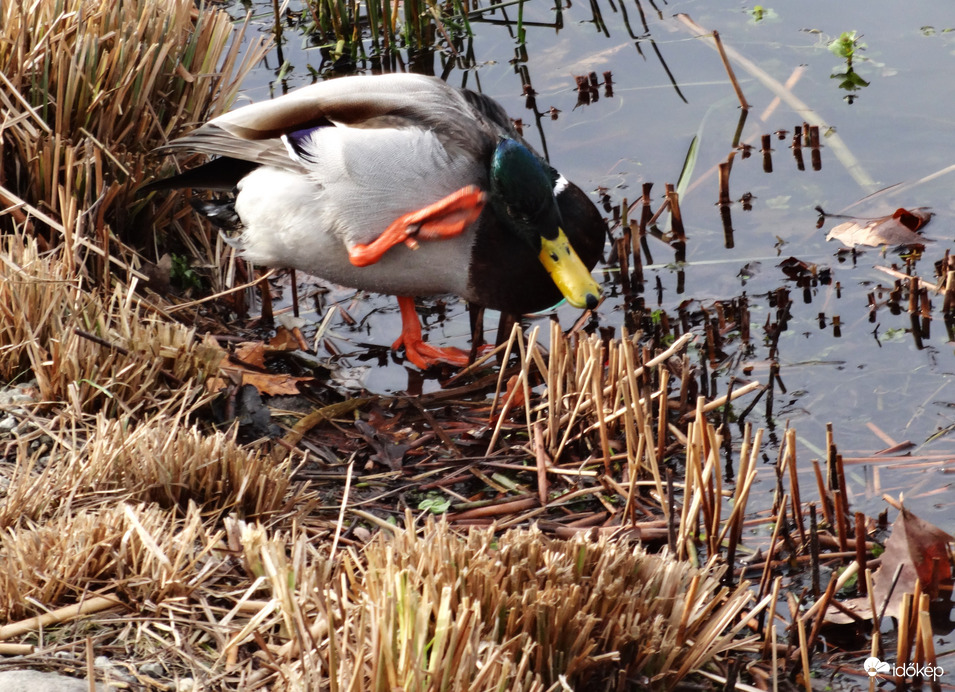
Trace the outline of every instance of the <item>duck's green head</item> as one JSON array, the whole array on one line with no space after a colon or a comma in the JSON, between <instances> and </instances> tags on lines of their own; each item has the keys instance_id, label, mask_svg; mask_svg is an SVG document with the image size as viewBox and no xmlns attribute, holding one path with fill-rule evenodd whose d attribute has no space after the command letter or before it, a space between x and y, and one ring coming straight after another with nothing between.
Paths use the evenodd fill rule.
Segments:
<instances>
[{"instance_id":1,"label":"duck's green head","mask_svg":"<svg viewBox=\"0 0 955 692\"><path fill-rule=\"evenodd\" d=\"M601 290L569 242L561 226L561 218L554 192L554 179L537 156L516 140L500 139L492 158L490 172L490 199L495 212L507 227L531 247L567 301L575 307L594 309L597 305Z\"/></svg>"}]
</instances>

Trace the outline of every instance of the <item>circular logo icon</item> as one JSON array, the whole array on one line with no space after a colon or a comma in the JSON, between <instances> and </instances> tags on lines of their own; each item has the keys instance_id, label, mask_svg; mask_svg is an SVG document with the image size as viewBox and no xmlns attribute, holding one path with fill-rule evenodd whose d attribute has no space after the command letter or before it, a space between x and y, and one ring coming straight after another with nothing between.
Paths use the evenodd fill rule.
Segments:
<instances>
[{"instance_id":1,"label":"circular logo icon","mask_svg":"<svg viewBox=\"0 0 955 692\"><path fill-rule=\"evenodd\" d=\"M869 657L864 661L863 668L870 677L874 677L880 673L885 673L891 670L889 663L882 661L876 657Z\"/></svg>"}]
</instances>

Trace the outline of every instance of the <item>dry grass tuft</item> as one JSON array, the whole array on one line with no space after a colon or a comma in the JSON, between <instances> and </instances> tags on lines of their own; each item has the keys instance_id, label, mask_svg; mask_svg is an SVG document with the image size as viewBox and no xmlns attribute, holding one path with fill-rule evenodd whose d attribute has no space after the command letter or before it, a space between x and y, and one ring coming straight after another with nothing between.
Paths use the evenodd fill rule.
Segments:
<instances>
[{"instance_id":1,"label":"dry grass tuft","mask_svg":"<svg viewBox=\"0 0 955 692\"><path fill-rule=\"evenodd\" d=\"M61 260L60 253L42 254L35 239L18 233L0 236L0 310L2 314L0 321L0 376L5 382L27 376L32 362L31 351L40 344L49 344L51 339L62 334L64 320L69 319L69 312L85 298L67 263Z\"/></svg>"},{"instance_id":2,"label":"dry grass tuft","mask_svg":"<svg viewBox=\"0 0 955 692\"><path fill-rule=\"evenodd\" d=\"M239 445L232 436L221 433L209 434L185 423L183 412L166 410L135 425L127 419L112 419L100 414L93 425L82 419L70 421L61 416L62 424L55 430L45 424L36 429L45 439L45 445L32 452L37 435L21 435L12 445L18 459L6 498L0 497L0 528L15 526L24 520L39 521L45 518L66 516L80 510L122 502L154 504L182 517L193 504L200 506L205 517L215 522L228 514L265 521L292 511L307 512L313 501L291 482L292 455L278 463L262 452Z\"/></svg>"},{"instance_id":3,"label":"dry grass tuft","mask_svg":"<svg viewBox=\"0 0 955 692\"><path fill-rule=\"evenodd\" d=\"M41 401L65 403L77 413L100 411L129 416L168 406L171 401L195 400L208 376L216 373L222 352L212 344L198 341L194 330L174 322L145 316L132 288L119 285L106 296L82 290L80 280L73 277L63 248L42 254L35 239L16 233L3 237L0 252L0 302L3 318L0 322L0 378L7 380L34 378Z\"/></svg>"},{"instance_id":4,"label":"dry grass tuft","mask_svg":"<svg viewBox=\"0 0 955 692\"><path fill-rule=\"evenodd\" d=\"M473 531L463 540L443 526L429 524L421 535L413 531L400 532L391 543L380 539L366 551L367 565L361 584L352 583L355 593L363 592L367 620L378 629L383 645L402 652L403 670L396 671L398 686L427 687L474 689L470 684L482 671L484 658L499 658L515 666L526 656L545 687L565 678L572 686L600 681L610 689L624 689L634 680L646 678L654 688L667 688L723 650L742 644L727 633L751 598L744 586L731 592L720 587L717 574L704 572L664 555L648 555L642 548L627 541L578 537L567 541L548 538L535 529L511 531L496 539L493 531ZM482 652L480 642L494 642L497 646ZM472 665L461 665L468 654ZM471 637L461 636L473 628Z\"/></svg>"},{"instance_id":5,"label":"dry grass tuft","mask_svg":"<svg viewBox=\"0 0 955 692\"><path fill-rule=\"evenodd\" d=\"M123 601L160 603L192 593L216 572L216 562L224 558L211 555L220 537L203 524L200 510L193 504L182 519L176 519L159 508L140 505L119 504L107 509L83 511L0 534L0 619L7 620L37 615L53 605L78 601L106 590Z\"/></svg>"},{"instance_id":6,"label":"dry grass tuft","mask_svg":"<svg viewBox=\"0 0 955 692\"><path fill-rule=\"evenodd\" d=\"M655 689L670 689L691 670L700 668L723 650L746 648L750 642L733 639L751 596L746 583L731 590L719 585L718 575L660 555L649 555L638 545L606 538L554 540L535 530L510 531L497 538L493 529L459 535L430 520L421 532L414 529L408 517L409 529L372 541L362 556L350 551L341 562L338 578L327 579L328 561L316 559L317 576L287 557L287 544L267 540L261 532L247 527L242 536L247 558L269 581L273 606L267 615L281 634L270 642L269 650L289 688L302 684L321 689L355 689L544 690L560 682L603 689L632 689L636 680ZM300 545L290 554L305 555ZM249 636L241 632L233 644Z\"/></svg>"},{"instance_id":7,"label":"dry grass tuft","mask_svg":"<svg viewBox=\"0 0 955 692\"><path fill-rule=\"evenodd\" d=\"M183 209L172 219L177 196L166 196L154 210L152 199L136 197L136 190L155 166L153 150L183 128L193 126L227 110L236 97L245 74L265 55L265 39L245 36L245 25L235 32L227 12L197 8L193 0L151 0L119 3L108 0L37 0L33 2L6 2L0 5L0 111L4 114L0 140L0 232L20 227L41 237L44 250L62 242L68 248L64 257L72 277L106 289L116 273L126 282L142 278L140 257L124 241L141 246L169 230L169 243L205 252L204 264L210 266L217 257L217 234L196 222L194 214ZM221 290L223 277L212 271L213 284Z\"/></svg>"},{"instance_id":8,"label":"dry grass tuft","mask_svg":"<svg viewBox=\"0 0 955 692\"><path fill-rule=\"evenodd\" d=\"M0 12L0 105L9 115L0 144L4 186L32 206L61 220L67 238L90 228L100 231L105 217L116 219L126 210L132 188L142 180L149 151L185 123L201 121L226 109L236 96L242 76L262 56L261 41L255 38L240 61L241 36L234 37L230 18L223 12L197 11L192 0L154 0L121 4L107 0L42 0L34 3L6 2Z\"/></svg>"}]
</instances>

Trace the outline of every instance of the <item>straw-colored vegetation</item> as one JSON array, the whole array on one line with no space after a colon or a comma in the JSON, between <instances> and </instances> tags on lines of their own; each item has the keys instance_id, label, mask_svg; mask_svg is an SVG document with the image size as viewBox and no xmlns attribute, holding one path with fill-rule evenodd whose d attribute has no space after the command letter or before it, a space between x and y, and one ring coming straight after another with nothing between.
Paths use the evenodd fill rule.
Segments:
<instances>
[{"instance_id":1,"label":"straw-colored vegetation","mask_svg":"<svg viewBox=\"0 0 955 692\"><path fill-rule=\"evenodd\" d=\"M151 290L131 232L164 220L172 231L166 239L206 268L212 287L226 285L220 246L173 199L137 201L132 191L145 178L149 151L177 130L221 112L234 98L245 71L263 52L255 40L239 58L241 37L224 14L180 0L121 3L90 0L19 0L0 10L0 362L0 665L92 670L93 655L105 655L118 665L95 674L128 684L173 690L190 677L196 689L400 689L429 690L672 689L692 673L723 683L737 674L727 655L749 655L748 675L767 684L797 669L808 686L808 657L827 607L801 613L793 596L789 649L775 629L780 583L773 571L784 549L803 550L826 530L806 532L796 479L794 438L787 433L776 472L792 479L792 496L777 488L770 521L775 529L752 587L734 566L762 434L745 430L733 492L724 489L723 434L706 416L758 386L739 384L729 396L711 402L695 396L688 334L655 342L639 335L605 340L552 330L548 347L515 329L505 347L507 365L495 374L479 366L456 377L443 391L420 397L338 399L310 414L283 413L291 429L283 439L242 443L235 427L215 428L209 382L228 382L223 400L234 403L238 374L223 372L224 348L196 324L218 326L193 307L171 315L170 298ZM827 485L818 474L826 526L839 534L828 543L864 565L868 549L863 529L847 526L848 500L833 442ZM417 522L407 509L429 492L447 499L447 520ZM160 664L162 680L142 677L143 662ZM387 46L399 24L383 14L393 29L374 31ZM335 26L344 41L363 29ZM637 541L670 550L647 555ZM424 21L426 6L406 20Z\"/></svg>"},{"instance_id":2,"label":"straw-colored vegetation","mask_svg":"<svg viewBox=\"0 0 955 692\"><path fill-rule=\"evenodd\" d=\"M169 217L171 202L151 214L133 194L149 169L150 151L179 129L222 113L235 99L243 75L263 56L264 44L254 38L241 58L242 34L236 36L229 16L219 12L198 12L192 0L157 0L119 3L106 0L17 0L0 5L0 107L4 115L0 145L0 202L6 211L0 218L0 230L10 231L16 223L40 233L47 242L64 242L66 268L74 278L84 274L108 287L110 270L119 270L121 278L131 282L141 261L116 238ZM214 246L214 234L196 241L196 226L180 218L172 224L186 246Z\"/></svg>"},{"instance_id":3,"label":"straw-colored vegetation","mask_svg":"<svg viewBox=\"0 0 955 692\"><path fill-rule=\"evenodd\" d=\"M534 530L514 530L496 538L494 530L474 531L463 537L429 520L422 533L408 520L410 529L379 536L359 555L349 550L328 583L321 568L304 574L311 583L290 594L286 584L289 574L303 574L284 558L288 546L265 541L244 544L250 563L259 556L271 584L276 607L295 636L290 644L277 649L279 659L292 656L287 673L307 685L329 684L333 688L489 690L545 690L564 680L569 685L624 690L640 679L665 690L722 651L744 646L733 629L751 598L745 588L724 589L715 577L667 557L647 555L640 547L608 539L553 540ZM321 641L318 658L300 655L296 649L312 640Z\"/></svg>"},{"instance_id":4,"label":"straw-colored vegetation","mask_svg":"<svg viewBox=\"0 0 955 692\"><path fill-rule=\"evenodd\" d=\"M41 254L37 241L21 232L12 232L2 239L3 264L0 268L0 297L4 319L0 323L0 375L7 381L34 379L39 399L50 404L63 401L76 413L102 411L110 414L141 415L144 410L175 407L178 401L193 401L201 393L206 379L217 371L221 350L197 338L195 330L163 318L160 314L143 314L147 309L136 300L132 287L118 284L109 292L84 289L83 272L67 259L65 245Z\"/></svg>"}]
</instances>

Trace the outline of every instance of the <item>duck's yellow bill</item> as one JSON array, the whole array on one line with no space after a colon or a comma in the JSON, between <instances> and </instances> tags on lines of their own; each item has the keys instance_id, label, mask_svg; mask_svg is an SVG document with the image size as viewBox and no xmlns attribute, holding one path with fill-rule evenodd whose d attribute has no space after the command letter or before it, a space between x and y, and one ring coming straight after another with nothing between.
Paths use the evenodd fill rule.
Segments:
<instances>
[{"instance_id":1,"label":"duck's yellow bill","mask_svg":"<svg viewBox=\"0 0 955 692\"><path fill-rule=\"evenodd\" d=\"M550 240L543 237L539 259L567 301L575 307L592 309L596 307L601 293L601 289L571 245L562 229L558 229L557 238Z\"/></svg>"}]
</instances>

